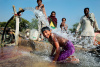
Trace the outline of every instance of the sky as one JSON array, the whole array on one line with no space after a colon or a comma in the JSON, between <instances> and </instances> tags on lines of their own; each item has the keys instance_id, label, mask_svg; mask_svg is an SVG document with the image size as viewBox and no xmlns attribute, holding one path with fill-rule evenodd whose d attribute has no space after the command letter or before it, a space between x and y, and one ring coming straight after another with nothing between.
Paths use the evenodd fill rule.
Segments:
<instances>
[{"instance_id":1,"label":"sky","mask_svg":"<svg viewBox=\"0 0 100 67\"><path fill-rule=\"evenodd\" d=\"M50 16L51 12L54 11L56 12L56 15L58 23L57 26L59 27L61 23L61 20L63 17L66 18L66 23L68 26L68 28L72 28L74 23L80 22L80 18L84 15L84 8L88 7L89 9L90 7L90 13L94 13L96 19L99 27L100 29L100 0L41 0L43 1L42 3L44 4L47 16ZM20 8L33 7L34 9L37 5L37 0L0 0L0 22L8 21L13 15L14 11L13 13L13 9L12 6L15 5L17 12L19 9ZM31 19L34 18L35 18L34 13L30 11L26 11L22 14L21 18L22 17L26 19L31 22Z\"/></svg>"}]
</instances>

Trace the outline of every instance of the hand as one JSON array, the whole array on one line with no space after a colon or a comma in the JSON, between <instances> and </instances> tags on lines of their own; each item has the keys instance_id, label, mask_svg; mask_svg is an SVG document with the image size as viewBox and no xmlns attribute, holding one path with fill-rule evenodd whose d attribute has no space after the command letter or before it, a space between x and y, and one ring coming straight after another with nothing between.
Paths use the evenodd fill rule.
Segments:
<instances>
[{"instance_id":1,"label":"hand","mask_svg":"<svg viewBox=\"0 0 100 67\"><path fill-rule=\"evenodd\" d=\"M52 61L52 63L55 63L57 61Z\"/></svg>"},{"instance_id":2,"label":"hand","mask_svg":"<svg viewBox=\"0 0 100 67\"><path fill-rule=\"evenodd\" d=\"M41 3L40 8L43 8L44 6L44 4L42 4Z\"/></svg>"}]
</instances>

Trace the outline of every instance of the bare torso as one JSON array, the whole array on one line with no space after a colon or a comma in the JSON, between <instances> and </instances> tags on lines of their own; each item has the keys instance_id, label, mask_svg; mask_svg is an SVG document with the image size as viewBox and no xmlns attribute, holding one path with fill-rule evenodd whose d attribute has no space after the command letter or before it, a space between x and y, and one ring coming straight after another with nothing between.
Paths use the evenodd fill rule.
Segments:
<instances>
[{"instance_id":1,"label":"bare torso","mask_svg":"<svg viewBox=\"0 0 100 67\"><path fill-rule=\"evenodd\" d=\"M54 42L58 42L60 47L65 47L68 40L54 33L51 33L51 35L49 39L48 39L50 43L54 46Z\"/></svg>"}]
</instances>

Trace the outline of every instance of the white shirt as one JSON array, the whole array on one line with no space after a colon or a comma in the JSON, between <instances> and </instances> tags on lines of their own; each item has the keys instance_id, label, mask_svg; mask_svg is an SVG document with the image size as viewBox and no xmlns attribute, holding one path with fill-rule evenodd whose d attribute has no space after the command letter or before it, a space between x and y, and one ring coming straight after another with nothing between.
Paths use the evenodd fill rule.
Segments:
<instances>
[{"instance_id":1,"label":"white shirt","mask_svg":"<svg viewBox=\"0 0 100 67\"><path fill-rule=\"evenodd\" d=\"M82 25L82 29L81 36L94 36L94 30L92 25L90 19L85 16L82 16L82 17L78 26L76 30L79 31L79 30Z\"/></svg>"}]
</instances>

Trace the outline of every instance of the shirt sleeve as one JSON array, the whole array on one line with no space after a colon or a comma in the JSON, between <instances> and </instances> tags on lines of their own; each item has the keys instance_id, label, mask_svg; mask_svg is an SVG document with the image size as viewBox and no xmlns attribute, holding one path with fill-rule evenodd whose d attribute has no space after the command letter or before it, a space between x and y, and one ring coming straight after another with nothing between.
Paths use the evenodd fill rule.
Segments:
<instances>
[{"instance_id":1,"label":"shirt sleeve","mask_svg":"<svg viewBox=\"0 0 100 67\"><path fill-rule=\"evenodd\" d=\"M81 26L82 22L82 18L81 17L80 22L77 27L76 32L78 32Z\"/></svg>"},{"instance_id":2,"label":"shirt sleeve","mask_svg":"<svg viewBox=\"0 0 100 67\"><path fill-rule=\"evenodd\" d=\"M99 29L96 19L94 19L94 26L96 31L99 30Z\"/></svg>"}]
</instances>

